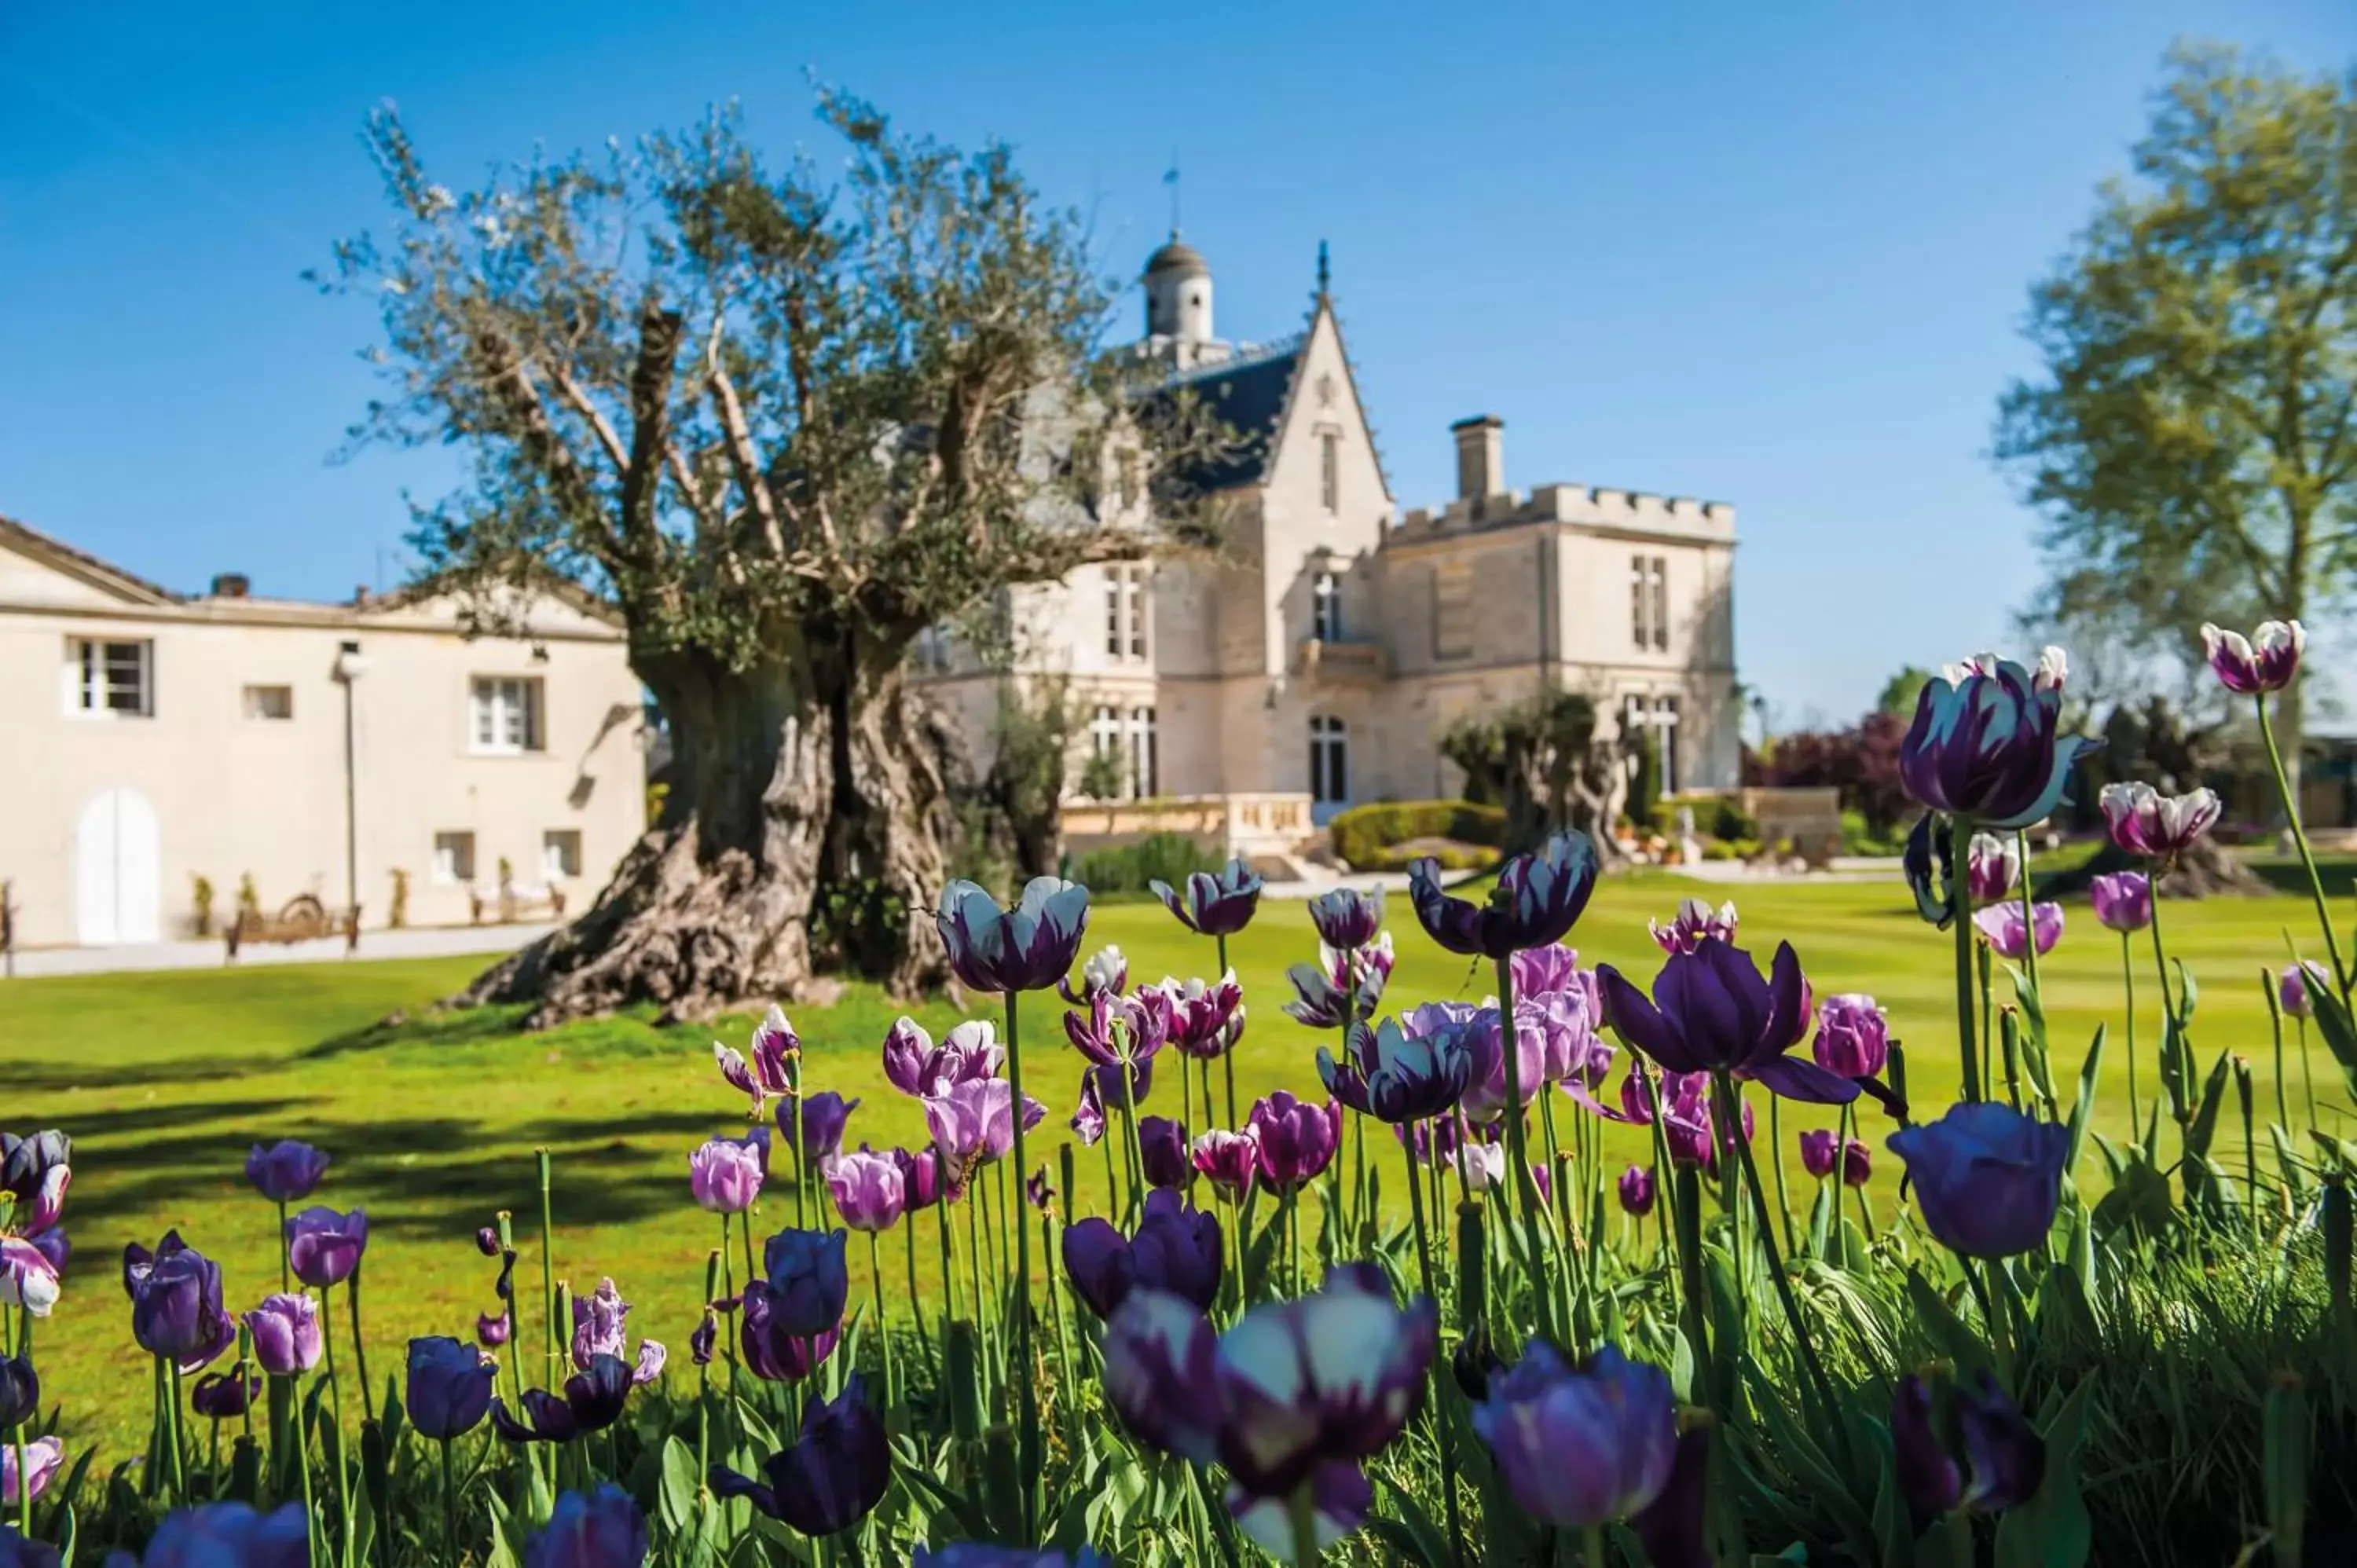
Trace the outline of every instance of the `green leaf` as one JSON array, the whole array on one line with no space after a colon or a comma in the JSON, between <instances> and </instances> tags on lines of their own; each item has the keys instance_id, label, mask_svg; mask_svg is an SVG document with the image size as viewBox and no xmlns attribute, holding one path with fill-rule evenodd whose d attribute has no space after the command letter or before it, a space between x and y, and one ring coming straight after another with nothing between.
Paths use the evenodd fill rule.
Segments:
<instances>
[{"instance_id":1,"label":"green leaf","mask_svg":"<svg viewBox=\"0 0 2357 1568\"><path fill-rule=\"evenodd\" d=\"M2101 1061L2106 1039L2107 1026L2099 1024L2079 1074L2077 1092L2070 1121L2070 1143L2065 1170L2074 1170L2077 1166L2095 1101Z\"/></svg>"},{"instance_id":2,"label":"green leaf","mask_svg":"<svg viewBox=\"0 0 2357 1568\"><path fill-rule=\"evenodd\" d=\"M1991 1350L1956 1312L1947 1297L1918 1269L1909 1273L1907 1290L1920 1325L1939 1349L1957 1366L1960 1374L1983 1370L1994 1375L1994 1361Z\"/></svg>"},{"instance_id":3,"label":"green leaf","mask_svg":"<svg viewBox=\"0 0 2357 1568\"><path fill-rule=\"evenodd\" d=\"M2186 1154L2190 1159L2206 1159L2213 1138L2231 1069L2230 1053L2222 1051L2205 1081L2200 1107L2186 1130Z\"/></svg>"},{"instance_id":4,"label":"green leaf","mask_svg":"<svg viewBox=\"0 0 2357 1568\"><path fill-rule=\"evenodd\" d=\"M665 1439L662 1450L662 1474L658 1495L659 1509L665 1522L675 1534L688 1530L695 1516L698 1493L703 1486L703 1477L697 1474L694 1453L675 1435Z\"/></svg>"},{"instance_id":5,"label":"green leaf","mask_svg":"<svg viewBox=\"0 0 2357 1568\"><path fill-rule=\"evenodd\" d=\"M1382 1486L1392 1497L1400 1515L1397 1520L1372 1519L1369 1522L1391 1525L1397 1534L1389 1530L1382 1532L1402 1557L1435 1568L1454 1563L1456 1554L1449 1550L1445 1530L1436 1523L1416 1498L1388 1475L1379 1477Z\"/></svg>"},{"instance_id":6,"label":"green leaf","mask_svg":"<svg viewBox=\"0 0 2357 1568\"><path fill-rule=\"evenodd\" d=\"M2094 1380L2082 1380L2042 1431L2046 1445L2046 1469L2039 1491L2029 1500L2006 1513L1997 1530L1997 1563L2008 1568L2084 1568L2092 1548L2092 1520L2082 1495L2079 1470L2086 1403L2094 1386Z\"/></svg>"}]
</instances>

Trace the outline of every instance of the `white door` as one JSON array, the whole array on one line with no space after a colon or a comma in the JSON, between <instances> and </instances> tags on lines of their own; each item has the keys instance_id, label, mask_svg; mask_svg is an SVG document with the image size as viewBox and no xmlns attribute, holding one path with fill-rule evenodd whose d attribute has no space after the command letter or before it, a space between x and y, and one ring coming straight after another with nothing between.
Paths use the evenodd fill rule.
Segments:
<instances>
[{"instance_id":1,"label":"white door","mask_svg":"<svg viewBox=\"0 0 2357 1568\"><path fill-rule=\"evenodd\" d=\"M160 940L160 836L156 812L141 794L126 788L99 793L85 806L79 820L76 843L77 925L79 941L87 947L153 942Z\"/></svg>"}]
</instances>

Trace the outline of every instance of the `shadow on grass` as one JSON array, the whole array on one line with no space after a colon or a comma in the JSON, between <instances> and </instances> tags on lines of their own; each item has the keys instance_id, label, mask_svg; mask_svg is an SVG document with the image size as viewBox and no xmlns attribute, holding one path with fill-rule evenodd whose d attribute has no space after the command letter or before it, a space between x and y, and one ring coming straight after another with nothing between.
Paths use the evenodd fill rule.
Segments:
<instances>
[{"instance_id":1,"label":"shadow on grass","mask_svg":"<svg viewBox=\"0 0 2357 1568\"><path fill-rule=\"evenodd\" d=\"M5 1080L12 1090L25 1093L148 1088L212 1081L285 1070L289 1064L286 1058L265 1055L234 1057L198 1056L175 1059L148 1058L102 1064L74 1058L15 1059L5 1064Z\"/></svg>"}]
</instances>

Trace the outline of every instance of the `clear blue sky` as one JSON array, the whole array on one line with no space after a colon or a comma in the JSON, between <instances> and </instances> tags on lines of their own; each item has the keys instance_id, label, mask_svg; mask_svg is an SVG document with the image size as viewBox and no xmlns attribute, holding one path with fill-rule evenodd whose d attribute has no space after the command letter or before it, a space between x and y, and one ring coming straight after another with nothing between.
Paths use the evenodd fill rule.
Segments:
<instances>
[{"instance_id":1,"label":"clear blue sky","mask_svg":"<svg viewBox=\"0 0 2357 1568\"><path fill-rule=\"evenodd\" d=\"M437 494L453 470L441 453L328 460L371 392L368 306L318 296L298 276L382 209L355 133L368 106L393 98L443 177L466 183L494 161L675 125L732 96L770 144L824 146L809 116L811 72L954 142L1005 135L1048 193L1091 210L1107 270L1132 274L1168 221L1162 174L1175 152L1184 170L1185 231L1214 265L1223 336L1275 338L1298 327L1320 238L1332 243L1336 294L1397 495L1408 507L1446 498L1452 478L1447 422L1480 411L1504 417L1510 482L1576 481L1733 500L1740 508L1739 666L1786 722L1855 714L1892 669L2014 642L2007 618L2036 584L2028 516L1986 459L1996 394L2029 363L2018 332L2027 285L2062 248L2140 128L2163 50L2179 35L2229 38L2312 71L2357 57L2357 9L2344 0L1788 6L1475 5L522 4L0 5L0 510L180 589L242 569L262 592L327 597L398 572L404 488Z\"/></svg>"}]
</instances>

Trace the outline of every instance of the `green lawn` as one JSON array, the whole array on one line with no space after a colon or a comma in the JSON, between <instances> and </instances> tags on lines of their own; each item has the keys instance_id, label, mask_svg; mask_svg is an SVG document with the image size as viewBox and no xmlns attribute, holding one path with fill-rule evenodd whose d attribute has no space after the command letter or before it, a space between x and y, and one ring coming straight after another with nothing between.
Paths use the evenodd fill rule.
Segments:
<instances>
[{"instance_id":1,"label":"green lawn","mask_svg":"<svg viewBox=\"0 0 2357 1568\"><path fill-rule=\"evenodd\" d=\"M712 1069L714 1034L741 1045L744 1024L662 1030L629 1018L520 1036L490 1011L371 1029L391 1010L418 1010L469 976L477 961L452 960L21 981L0 985L0 1123L19 1131L56 1124L75 1137L76 1175L66 1218L78 1247L58 1316L42 1328L44 1389L65 1407L70 1440L135 1443L148 1381L115 1275L120 1247L174 1227L224 1265L233 1307L248 1306L278 1283L270 1210L244 1184L242 1160L250 1143L301 1136L336 1156L319 1200L369 1210L368 1298L372 1368L381 1380L412 1333L468 1333L475 1315L491 1305L492 1265L473 1250L473 1231L501 1206L516 1209L520 1236L537 1231L532 1150L555 1150L557 1267L587 1289L609 1273L638 1305L635 1326L683 1353L716 1224L687 1199L686 1155L705 1135L741 1125L741 1101ZM1778 938L1792 940L1818 992L1870 991L1909 1048L1914 1100L1935 1111L1953 1096L1954 1057L1949 940L1921 923L1896 883L1739 888L1745 944L1765 958ZM2276 897L2168 908L2171 939L2203 986L2196 1040L2205 1057L2226 1046L2254 1060L2265 1120L2274 1094L2260 967L2283 963L2285 929L2314 949L2313 914L2302 900ZM1282 1015L1285 965L1315 954L1301 907L1270 905L1233 951L1253 1017L1237 1062L1240 1094L1315 1088L1315 1036ZM835 1010L797 1012L812 1084L865 1097L851 1135L883 1144L923 1137L920 1113L883 1081L877 1047L895 1011L872 993L856 993ZM2068 1082L2099 1019L2119 1017L2120 944L2080 905L2044 973L2058 1040L2057 1077ZM1587 961L1614 960L1650 976L1660 961L1643 926L1697 885L1642 873L1604 886L1575 937ZM1208 972L1212 951L1152 904L1098 910L1089 944L1119 943L1139 979ZM1033 1145L1052 1162L1078 1081L1050 995L1027 1011L1027 1088L1051 1107ZM1491 983L1425 940L1402 897L1390 911L1401 955L1386 1010L1433 997L1483 994ZM2148 965L2141 971L2138 1033L2147 1094L2158 1022ZM2114 1027L2106 1130L2118 1132L2119 1033ZM1164 1078L1153 1110L1175 1108L1176 1080ZM1877 1208L1887 1215L1896 1187L1878 1174ZM888 1283L899 1278L897 1235L886 1248ZM954 1016L938 1004L923 1015L937 1031ZM1103 1170L1096 1151L1082 1151L1082 1173ZM1830 1122L1788 1116L1786 1146L1800 1125Z\"/></svg>"}]
</instances>

